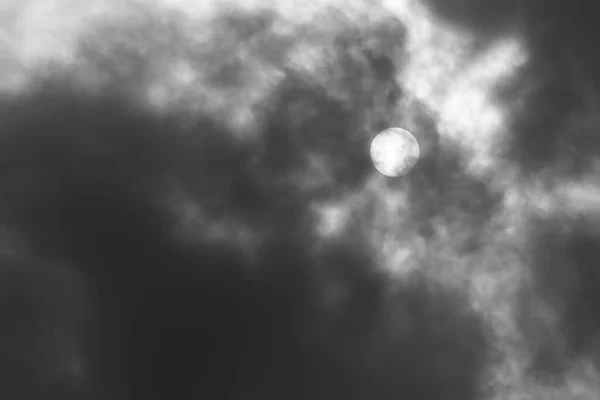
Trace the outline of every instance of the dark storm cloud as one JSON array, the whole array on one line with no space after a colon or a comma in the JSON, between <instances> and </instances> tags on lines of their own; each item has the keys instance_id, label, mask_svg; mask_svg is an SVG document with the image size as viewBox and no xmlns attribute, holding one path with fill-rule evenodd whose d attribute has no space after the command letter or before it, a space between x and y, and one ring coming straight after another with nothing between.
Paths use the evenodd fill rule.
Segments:
<instances>
[{"instance_id":1,"label":"dark storm cloud","mask_svg":"<svg viewBox=\"0 0 600 400\"><path fill-rule=\"evenodd\" d=\"M263 135L251 142L241 140L218 118L201 113L182 124L178 115L153 111L136 98L135 80L126 85L110 84L98 90L86 89L67 73L47 76L19 95L2 97L0 112L2 123L0 178L2 223L20 243L20 262L28 267L15 268L9 257L2 264L3 304L3 324L11 327L1 344L7 357L0 357L1 379L12 379L11 385L0 383L0 390L5 398L64 398L149 399L204 397L219 399L395 399L400 398L475 399L485 386L484 375L491 348L486 325L470 307L466 297L421 278L395 284L379 271L359 232L316 249L309 201L357 186L369 175L361 140L347 140L358 129L384 122L372 102L347 103L288 73L265 107ZM374 55L357 34L341 35L338 49L347 58L332 58L342 81L350 80L367 100L392 82L395 61L384 54ZM184 191L192 203L208 217L197 228L210 234L217 222L228 219L255 232L266 233L249 256L234 239L209 240L208 235L183 235L177 231L178 213L173 190ZM298 177L306 168L308 155L323 155L330 179L323 184L304 187ZM114 53L109 66L144 65L134 52ZM80 376L53 351L66 355L69 345L80 366ZM68 266L72 278L50 285L59 272L54 265ZM33 340L46 351L40 357L27 352ZM45 271L33 281L27 271ZM395 94L385 91L383 98L393 103ZM83 301L74 286L83 290Z\"/></svg>"},{"instance_id":2,"label":"dark storm cloud","mask_svg":"<svg viewBox=\"0 0 600 400\"><path fill-rule=\"evenodd\" d=\"M435 150L434 154L422 158L417 166L408 178L409 186L408 197L411 203L411 210L418 225L418 231L424 238L431 238L440 224L450 228L453 232L453 239L445 239L446 245L451 246L457 254L462 255L478 250L484 243L483 234L486 224L502 204L503 196L501 192L492 190L485 177L476 177L468 172L467 161L468 157L464 154L458 144L446 143Z\"/></svg>"},{"instance_id":3,"label":"dark storm cloud","mask_svg":"<svg viewBox=\"0 0 600 400\"><path fill-rule=\"evenodd\" d=\"M600 312L597 289L600 284L600 277L596 269L600 242L600 222L597 216L558 216L547 219L533 219L530 229L531 266L534 280L532 284L524 289L522 306L518 320L533 354L531 372L542 378L559 376L567 370L573 361L583 358L599 363L597 341L600 334Z\"/></svg>"},{"instance_id":4,"label":"dark storm cloud","mask_svg":"<svg viewBox=\"0 0 600 400\"><path fill-rule=\"evenodd\" d=\"M468 1L456 0L422 0L422 3L439 18L444 21L456 25L469 32L473 32L489 40L498 34L507 29L513 24L518 12L518 2L521 0L510 0L501 2L490 0L472 0Z\"/></svg>"}]
</instances>

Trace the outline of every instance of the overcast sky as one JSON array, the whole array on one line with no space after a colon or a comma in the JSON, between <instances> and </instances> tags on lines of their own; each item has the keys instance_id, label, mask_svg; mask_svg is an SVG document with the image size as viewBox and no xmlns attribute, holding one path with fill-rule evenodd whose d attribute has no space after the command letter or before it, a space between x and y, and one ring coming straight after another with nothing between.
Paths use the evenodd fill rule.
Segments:
<instances>
[{"instance_id":1,"label":"overcast sky","mask_svg":"<svg viewBox=\"0 0 600 400\"><path fill-rule=\"evenodd\" d=\"M407 40L402 68L398 72L397 80L405 95L402 102L403 122L419 137L422 126L416 121L416 104L427 109L442 139L457 142L467 155L468 170L474 176L485 180L490 186L504 194L503 205L489 223L493 232L485 254L488 264L493 257L503 258L505 243L525 235L524 214L551 215L558 210L573 214L595 212L600 204L600 190L591 173L579 179L559 179L553 187L544 186L544 174L521 185L519 167L507 162L498 151L499 144L522 128L517 122L530 121L521 115L521 94L511 103L503 103L494 96L497 85L523 74L522 66L543 64L543 58L523 31L507 29L492 34L483 29L467 29L468 24L454 23L435 15L418 2L409 0L383 0L383 8L397 16L407 28ZM0 62L4 71L1 84L5 90L18 88L26 78L26 71L42 59L57 59L67 63L73 62L74 43L90 22L118 16L124 8L117 0L4 0L0 5ZM400 193L389 188L382 177L373 177L352 196L326 204L315 205L322 218L320 229L328 235L344 229L344 223L354 211L370 201L376 204L373 225L380 226L371 238L380 248L384 264L393 269L401 263L403 273L414 268L423 254L439 251L438 258L450 264L477 264L481 260L474 257L461 260L446 251L446 246L454 235L451 227L441 225L437 241L425 244L420 237L399 237L394 230L400 223L397 210L403 210L408 200ZM437 278L444 281L446 272L473 294L473 302L488 313L503 335L516 335L510 301L515 285L526 278L522 269L526 261L516 256L514 262L504 268L486 268L472 274L465 268L460 276L443 270ZM251 2L233 2L234 7L252 8L271 4L282 16L298 23L310 23L314 15L326 5L333 5L352 15L345 1L310 2L310 8L301 1L257 1ZM161 4L180 10L208 21L222 2L164 0ZM567 390L574 391L597 384L597 379L586 374L591 366L576 365ZM525 361L516 357L503 366L504 383L518 380ZM525 102L523 108L534 116L541 114L535 105ZM582 125L595 127L598 121L589 116L588 112ZM369 0L352 5L358 10L370 10ZM545 69L532 67L534 74ZM537 103L544 103L545 98L542 94ZM577 399L593 399L584 394ZM556 93L550 92L549 98L557 98ZM590 108L597 104L590 100ZM543 392L536 384L530 385Z\"/></svg>"}]
</instances>

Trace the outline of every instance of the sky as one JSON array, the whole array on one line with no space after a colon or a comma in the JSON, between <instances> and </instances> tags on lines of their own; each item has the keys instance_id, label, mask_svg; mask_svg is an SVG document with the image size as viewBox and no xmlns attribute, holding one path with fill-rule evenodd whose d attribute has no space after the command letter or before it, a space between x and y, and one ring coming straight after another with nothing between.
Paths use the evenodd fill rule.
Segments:
<instances>
[{"instance_id":1,"label":"sky","mask_svg":"<svg viewBox=\"0 0 600 400\"><path fill-rule=\"evenodd\" d=\"M565 294L551 278L552 272L540 265L553 264L529 248L539 240L542 248L552 247L553 233L594 232L594 221L600 201L595 160L596 92L593 59L584 45L570 46L581 38L576 28L567 22L554 22L567 33L544 33L545 20L557 21L557 15L573 11L553 3L544 17L535 6L517 6L478 12L462 8L461 3L474 8L473 2L451 2L404 0L384 0L376 8L371 1L353 2L352 9L343 1L312 2L308 7L301 1L219 3L163 0L156 5L184 13L183 22L208 29L182 29L183 35L203 57L237 50L236 39L221 39L216 11L227 8L252 10L261 7L278 10L272 42L252 42L239 52L248 68L239 73L252 85L230 87L217 85L222 63L215 69L195 70L186 59L188 48L169 48L170 56L148 65L160 72L142 81L143 96L158 107L204 109L219 117L236 136L253 144L260 140L263 107L286 74L263 60L279 60L277 51L261 53L262 49L284 48L293 70L335 98L348 102L353 90L341 84L326 62L333 41L331 32L339 28L333 13L321 12L328 7L339 11L348 24L369 26L392 16L399 20L406 32L391 37L403 37L405 42L388 45L398 51L395 81L403 94L396 106L369 114L361 121L372 130L381 121L411 130L419 141L424 160L409 180L395 182L373 172L339 196L327 196L311 202L310 209L316 220L316 233L324 242L337 240L360 226L368 233L362 239L375 250L377 261L389 274L407 280L415 270L446 287L459 288L493 328L504 358L493 372L498 389L493 398L525 399L548 398L593 399L600 382L595 370L594 350L581 350L576 344L593 348L599 334L582 321L569 319L564 313L586 310L583 319L594 320L596 310L575 294ZM104 0L81 2L74 0L4 1L0 13L0 42L5 49L3 88L8 93L27 83L28 73L41 61L51 59L77 66L75 43L91 22L109 21L116 16L137 16L119 2ZM336 179L327 158L315 151L304 160L306 168L292 174L296 186L306 193L331 184ZM470 201L468 211L438 212L428 202L427 167L437 166L437 183L450 193L466 189ZM174 191L184 229L193 231L210 219L189 193ZM250 235L227 217L212 222L211 234L245 242ZM482 226L478 226L477 197L473 182L485 182L484 200L490 191L499 198ZM541 379L528 373L539 363L544 374L545 357L556 357L561 376ZM390 90L373 78L371 89L381 103ZM562 332L556 341L539 339L543 330ZM474 252L461 250L474 239L484 243ZM558 43L556 53L572 51L565 62L553 53L552 41ZM218 194L230 190L229 183L216 184ZM428 220L418 227L433 233L413 234L421 219ZM541 220L559 224L547 233ZM578 279L593 281L584 267ZM365 138L358 134L348 140L358 143ZM498 25L482 22L497 17ZM593 28L581 23L585 35ZM573 238L577 249L588 249ZM476 238L469 236L473 225Z\"/></svg>"}]
</instances>

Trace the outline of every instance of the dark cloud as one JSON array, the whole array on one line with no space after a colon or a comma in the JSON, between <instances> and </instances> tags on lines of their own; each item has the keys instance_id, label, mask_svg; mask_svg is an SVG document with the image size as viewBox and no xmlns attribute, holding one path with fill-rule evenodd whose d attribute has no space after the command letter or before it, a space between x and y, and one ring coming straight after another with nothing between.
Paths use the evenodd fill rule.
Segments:
<instances>
[{"instance_id":1,"label":"dark cloud","mask_svg":"<svg viewBox=\"0 0 600 400\"><path fill-rule=\"evenodd\" d=\"M457 144L446 143L438 148L435 152L420 159L419 163L408 179L409 191L409 198L412 204L413 216L418 225L421 235L428 238L433 236L440 224L451 229L455 240L444 239L447 245L451 246L460 255L478 250L483 243L482 233L488 221L500 207L503 199L503 193L492 190L489 183L485 177L477 177L470 173L466 164L467 157Z\"/></svg>"},{"instance_id":2,"label":"dark cloud","mask_svg":"<svg viewBox=\"0 0 600 400\"><path fill-rule=\"evenodd\" d=\"M514 26L514 23L519 14L519 0L511 0L500 2L489 0L473 0L469 1L455 0L443 1L445 0L423 0L422 3L431 11L444 22L457 26L471 33L475 33L488 40Z\"/></svg>"},{"instance_id":3,"label":"dark cloud","mask_svg":"<svg viewBox=\"0 0 600 400\"><path fill-rule=\"evenodd\" d=\"M172 397L329 399L476 398L485 387L485 373L492 346L485 322L471 309L467 298L422 278L395 283L382 273L358 233L318 247L309 206L313 199L335 196L361 184L369 173L361 132L384 122L385 114L372 103L349 103L343 95L336 97L288 72L266 104L259 139L248 141L236 135L219 116L201 112L181 122L181 114L156 111L140 100L133 80L128 87L110 84L92 90L66 74L46 76L21 94L3 97L0 112L2 123L0 181L2 189L1 218L17 245L22 267L7 259L2 266L3 301L3 324L11 327L4 339L0 369L12 385L0 384L5 398L56 398L159 399ZM391 108L399 91L381 90L393 81L394 59L365 49L356 33L336 47L346 58L334 58L342 81L351 80L365 99L383 97ZM249 253L234 235L212 236L225 221L260 238ZM182 194L201 214L194 233L180 231ZM320 167L327 180L303 176L310 167L310 157L323 160ZM131 53L115 53L112 65L127 65ZM68 347L73 349L72 368L64 367ZM42 353L28 354L33 336ZM26 273L33 266L43 272L35 279ZM373 32L399 32L380 27Z\"/></svg>"},{"instance_id":4,"label":"dark cloud","mask_svg":"<svg viewBox=\"0 0 600 400\"><path fill-rule=\"evenodd\" d=\"M596 268L600 238L600 222L597 216L558 216L542 219L533 219L530 236L531 264L533 275L532 285L525 286L519 320L533 355L530 371L540 377L558 377L568 369L573 361L580 359L590 359L595 363L599 362L597 340L600 334L600 310L598 303L597 289L600 281Z\"/></svg>"},{"instance_id":5,"label":"dark cloud","mask_svg":"<svg viewBox=\"0 0 600 400\"><path fill-rule=\"evenodd\" d=\"M56 266L54 271L46 265L41 265L4 255L2 259L2 277L0 285L0 313L5 322L0 338L0 351L3 359L0 365L0 373L2 377L3 394L18 393L24 398L41 398L48 395L52 398L76 399L79 384L75 362L77 356L76 350L71 343L77 333L78 325L84 311L79 302L82 298L65 283L66 273Z\"/></svg>"}]
</instances>

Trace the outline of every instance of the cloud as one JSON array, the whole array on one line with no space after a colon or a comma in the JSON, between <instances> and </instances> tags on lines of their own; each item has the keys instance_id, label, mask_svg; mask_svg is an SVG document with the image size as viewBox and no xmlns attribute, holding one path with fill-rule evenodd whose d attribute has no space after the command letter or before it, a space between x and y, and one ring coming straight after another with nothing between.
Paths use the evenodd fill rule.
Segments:
<instances>
[{"instance_id":1,"label":"cloud","mask_svg":"<svg viewBox=\"0 0 600 400\"><path fill-rule=\"evenodd\" d=\"M19 255L26 265L38 265L50 275L59 274L53 265L67 265L66 286L80 289L84 316L60 303L52 308L65 313L67 322L36 325L48 306L16 285L18 314L31 316L22 326L7 315L16 337L43 336L42 347L75 348L81 374L60 367L62 361L50 356L44 369L25 352L28 345L5 337L2 344L11 350L12 359L0 361L4 370L13 359L26 360L26 373L18 376L28 387L9 387L5 396L35 397L52 389L56 398L84 398L88 392L109 398L154 399L176 396L223 398L308 398L389 399L401 397L475 399L485 387L486 369L493 348L485 321L471 308L467 297L421 276L407 282L392 281L378 266L364 230L357 229L323 242L315 234L316 223L311 206L316 199L327 201L360 187L370 178L360 134L381 125L400 94L393 90L395 59L386 55L386 35L402 35L400 28L383 24L341 31L324 54L336 69L315 78L287 69L259 110L259 134L247 141L215 110L196 112L155 108L143 95L152 74L130 81L127 68L109 69L107 82L93 86L70 68L41 75L19 94L3 96L0 111L2 121L0 183L4 193L1 206L2 224L21 245ZM152 52L145 58L116 46L104 56L86 61L114 61L108 66L152 65ZM303 184L312 178L303 175L311 157L322 156L328 180ZM242 235L212 235L224 225L249 232L251 244L237 241ZM181 221L183 202L200 216L196 221ZM253 84L242 72L230 85ZM347 92L350 83L360 99L356 103ZM195 224L194 229L181 231L181 222ZM331 78L331 87L320 84L322 77ZM239 17L252 23L258 14ZM382 102L366 102L376 96ZM142 30L146 39L153 32Z\"/></svg>"},{"instance_id":2,"label":"cloud","mask_svg":"<svg viewBox=\"0 0 600 400\"><path fill-rule=\"evenodd\" d=\"M598 27L590 16L594 5L592 1L581 1L570 3L555 1L541 3L524 1L503 3L498 7L491 4L485 6L479 2L447 2L425 1L441 17L460 27L469 27L476 36L488 37L490 43L507 35L516 35L524 46L527 62L520 67L518 73L499 87L498 99L509 114L507 126L509 133L507 158L518 163L524 172L536 173L543 170L550 169L562 176L574 176L589 171L599 147L592 132L597 128L596 110L597 106L596 95L598 88L598 67L600 60L595 49L597 45ZM498 30L495 24L488 23L492 18L502 22L503 28Z\"/></svg>"},{"instance_id":3,"label":"cloud","mask_svg":"<svg viewBox=\"0 0 600 400\"><path fill-rule=\"evenodd\" d=\"M495 5L490 2L471 1L461 2L426 0L425 4L440 18L458 29L463 29L480 38L489 47L508 37L516 37L524 50L524 61L514 73L495 86L495 100L505 113L505 136L500 142L502 158L517 169L530 187L543 183L543 193L553 206L542 215L531 215L526 237L526 248L533 279L530 287L523 289L520 324L533 354L531 373L564 377L574 364L582 360L597 362L598 315L594 293L599 283L592 266L597 258L598 230L597 208L594 204L598 148L598 88L600 59L596 50L599 36L598 25L592 16L593 1L564 2L560 1L540 2L518 1Z\"/></svg>"}]
</instances>

